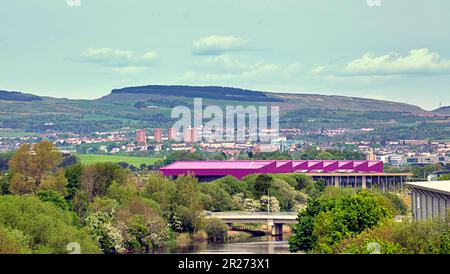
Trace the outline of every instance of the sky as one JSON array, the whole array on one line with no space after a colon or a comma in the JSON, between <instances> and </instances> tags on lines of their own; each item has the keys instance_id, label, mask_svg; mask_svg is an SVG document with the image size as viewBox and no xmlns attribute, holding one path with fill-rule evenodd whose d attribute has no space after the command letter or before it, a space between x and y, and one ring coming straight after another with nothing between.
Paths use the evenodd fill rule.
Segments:
<instances>
[{"instance_id":1,"label":"sky","mask_svg":"<svg viewBox=\"0 0 450 274\"><path fill-rule=\"evenodd\" d=\"M1 0L0 15L0 90L16 90L44 96L71 98L97 98L105 95L115 88L155 84L208 85L229 86L266 91L352 96L388 100L415 104L429 110L450 104L450 0L197 0Z\"/></svg>"}]
</instances>

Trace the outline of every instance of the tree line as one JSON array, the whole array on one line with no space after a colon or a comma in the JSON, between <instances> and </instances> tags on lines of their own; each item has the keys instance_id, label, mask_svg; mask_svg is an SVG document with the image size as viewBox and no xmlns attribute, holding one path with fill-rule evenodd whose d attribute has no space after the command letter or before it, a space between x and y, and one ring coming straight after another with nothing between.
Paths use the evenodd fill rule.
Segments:
<instances>
[{"instance_id":1,"label":"tree line","mask_svg":"<svg viewBox=\"0 0 450 274\"><path fill-rule=\"evenodd\" d=\"M205 211L226 211L235 210L242 211L299 211L306 207L307 197L321 191L324 187L322 182L316 183L304 175L296 174L253 175L240 180L233 177L226 177L207 183L199 183L195 177L189 175L176 178L163 177L159 172L141 173L133 173L128 169L112 163L100 163L89 165L83 165L75 158L62 155L52 143L45 141L40 143L23 145L10 157L7 171L0 176L0 242L5 244L0 246L0 253L67 253L66 245L71 242L79 242L83 253L131 253L150 252L157 249L175 244L178 238L184 235L206 234L208 238L223 238L226 232L223 223L205 218Z\"/></svg>"}]
</instances>

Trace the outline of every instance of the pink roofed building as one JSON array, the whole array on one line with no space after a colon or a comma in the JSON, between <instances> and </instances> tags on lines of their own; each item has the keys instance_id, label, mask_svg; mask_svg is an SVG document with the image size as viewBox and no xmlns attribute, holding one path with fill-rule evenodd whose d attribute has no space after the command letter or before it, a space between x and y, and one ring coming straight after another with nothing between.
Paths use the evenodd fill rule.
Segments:
<instances>
[{"instance_id":1,"label":"pink roofed building","mask_svg":"<svg viewBox=\"0 0 450 274\"><path fill-rule=\"evenodd\" d=\"M259 160L257 161L178 161L161 168L160 171L166 176L177 176L185 174L192 174L198 177L214 177L233 176L239 179L248 175L258 173L383 173L383 163L380 161L366 161L314 160Z\"/></svg>"},{"instance_id":2,"label":"pink roofed building","mask_svg":"<svg viewBox=\"0 0 450 274\"><path fill-rule=\"evenodd\" d=\"M252 174L275 174L280 173L303 174L316 180L324 180L327 186L356 187L366 188L377 187L387 191L395 191L403 189L403 184L411 178L412 174L408 173L384 173L383 165L383 161L347 160L246 160L244 161L178 161L161 168L160 172L165 176L178 177L176 176L191 174L197 177L201 181L209 181L228 176L232 176L239 179Z\"/></svg>"}]
</instances>

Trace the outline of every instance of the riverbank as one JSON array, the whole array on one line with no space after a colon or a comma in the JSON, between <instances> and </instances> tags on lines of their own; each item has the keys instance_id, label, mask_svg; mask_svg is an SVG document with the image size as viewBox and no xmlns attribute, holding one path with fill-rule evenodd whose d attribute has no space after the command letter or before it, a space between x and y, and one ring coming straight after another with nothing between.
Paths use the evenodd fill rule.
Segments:
<instances>
[{"instance_id":1,"label":"riverbank","mask_svg":"<svg viewBox=\"0 0 450 274\"><path fill-rule=\"evenodd\" d=\"M260 254L285 253L289 253L289 246L288 241L290 237L291 228L288 226L282 231L286 232L281 236L271 236L267 229L266 225L255 225L240 226L242 225L233 226L227 233L223 241L208 241L207 233L202 230L192 234L184 233L179 233L175 235L171 244L159 250L154 253L241 253Z\"/></svg>"},{"instance_id":2,"label":"riverbank","mask_svg":"<svg viewBox=\"0 0 450 274\"><path fill-rule=\"evenodd\" d=\"M182 246L169 250L164 251L163 253L173 253L178 254L182 253L199 254L289 254L289 244L288 242L290 235L287 235L275 237L268 235L264 236L252 237L246 237L223 241L224 242L216 242L202 241L192 242L188 245Z\"/></svg>"}]
</instances>

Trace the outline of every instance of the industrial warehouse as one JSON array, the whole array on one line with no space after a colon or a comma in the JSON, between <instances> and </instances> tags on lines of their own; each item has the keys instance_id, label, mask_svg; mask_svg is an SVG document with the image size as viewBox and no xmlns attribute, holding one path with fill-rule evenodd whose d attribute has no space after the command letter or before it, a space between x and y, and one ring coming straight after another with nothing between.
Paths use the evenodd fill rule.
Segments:
<instances>
[{"instance_id":1,"label":"industrial warehouse","mask_svg":"<svg viewBox=\"0 0 450 274\"><path fill-rule=\"evenodd\" d=\"M399 191L404 189L404 185L410 178L413 175L409 173L385 173L383 167L383 162L379 161L337 160L262 160L258 161L178 161L161 168L160 171L163 175L175 177L182 175L191 174L197 177L201 181L210 181L227 176L232 176L239 179L252 174L300 173L313 178L314 180L323 179L327 186L371 188L380 188L387 191Z\"/></svg>"},{"instance_id":2,"label":"industrial warehouse","mask_svg":"<svg viewBox=\"0 0 450 274\"><path fill-rule=\"evenodd\" d=\"M412 211L413 218L417 220L435 219L444 216L450 207L450 181L437 181L433 182L413 182L407 183L407 188L411 191Z\"/></svg>"}]
</instances>

